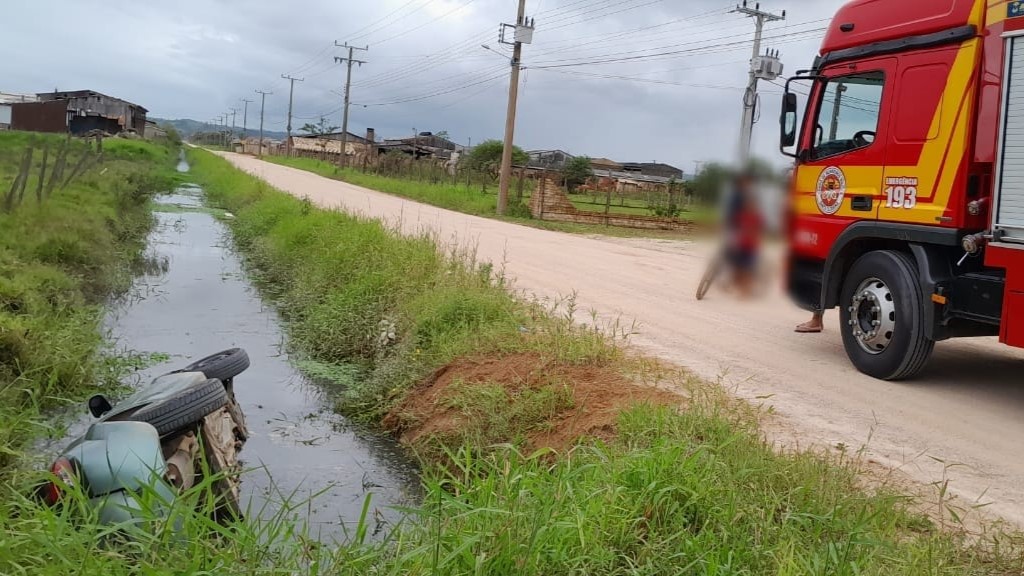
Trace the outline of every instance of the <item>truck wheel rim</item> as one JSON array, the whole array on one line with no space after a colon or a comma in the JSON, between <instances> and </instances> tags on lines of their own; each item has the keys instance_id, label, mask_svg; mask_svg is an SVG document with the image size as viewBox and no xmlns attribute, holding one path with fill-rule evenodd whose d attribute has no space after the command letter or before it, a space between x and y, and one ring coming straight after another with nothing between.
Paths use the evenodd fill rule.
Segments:
<instances>
[{"instance_id":1,"label":"truck wheel rim","mask_svg":"<svg viewBox=\"0 0 1024 576\"><path fill-rule=\"evenodd\" d=\"M849 310L850 314L849 327L859 346L866 352L873 355L881 354L887 349L892 340L896 326L896 310L894 297L888 286L882 281L876 278L870 278L861 283L854 293Z\"/></svg>"}]
</instances>

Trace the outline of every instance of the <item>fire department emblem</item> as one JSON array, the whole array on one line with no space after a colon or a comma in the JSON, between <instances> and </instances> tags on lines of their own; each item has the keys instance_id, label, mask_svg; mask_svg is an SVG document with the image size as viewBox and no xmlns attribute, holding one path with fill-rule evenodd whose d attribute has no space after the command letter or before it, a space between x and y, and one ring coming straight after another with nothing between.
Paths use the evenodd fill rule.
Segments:
<instances>
[{"instance_id":1,"label":"fire department emblem","mask_svg":"<svg viewBox=\"0 0 1024 576\"><path fill-rule=\"evenodd\" d=\"M816 190L816 203L820 211L824 214L829 215L833 215L841 209L846 189L846 183L845 176L841 169L837 167L828 167L821 174L818 180Z\"/></svg>"}]
</instances>

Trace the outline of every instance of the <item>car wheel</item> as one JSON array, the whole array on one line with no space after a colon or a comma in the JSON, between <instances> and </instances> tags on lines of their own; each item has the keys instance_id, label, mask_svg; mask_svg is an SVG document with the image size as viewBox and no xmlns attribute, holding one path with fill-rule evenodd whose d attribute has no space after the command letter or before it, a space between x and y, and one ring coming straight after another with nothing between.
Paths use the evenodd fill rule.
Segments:
<instances>
[{"instance_id":1,"label":"car wheel","mask_svg":"<svg viewBox=\"0 0 1024 576\"><path fill-rule=\"evenodd\" d=\"M220 380L226 382L243 372L250 366L249 358L245 350L240 348L234 348L216 353L194 362L179 371L182 372L201 372L208 378Z\"/></svg>"},{"instance_id":2,"label":"car wheel","mask_svg":"<svg viewBox=\"0 0 1024 576\"><path fill-rule=\"evenodd\" d=\"M927 337L924 322L924 304L915 264L907 255L894 251L877 251L866 254L856 261L844 281L841 297L841 326L845 350L855 367L865 374L884 380L898 380L913 377L924 367L934 348L934 342Z\"/></svg>"},{"instance_id":3,"label":"car wheel","mask_svg":"<svg viewBox=\"0 0 1024 576\"><path fill-rule=\"evenodd\" d=\"M208 415L224 407L228 402L228 394L221 382L215 379L210 379L187 391L157 403L149 405L137 411L127 419L151 424L162 437L193 427Z\"/></svg>"}]
</instances>

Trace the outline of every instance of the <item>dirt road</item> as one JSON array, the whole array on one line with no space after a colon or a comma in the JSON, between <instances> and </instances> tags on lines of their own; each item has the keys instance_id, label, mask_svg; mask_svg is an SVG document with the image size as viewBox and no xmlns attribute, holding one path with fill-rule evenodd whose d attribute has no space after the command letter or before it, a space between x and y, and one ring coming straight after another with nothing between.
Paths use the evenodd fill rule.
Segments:
<instances>
[{"instance_id":1,"label":"dirt road","mask_svg":"<svg viewBox=\"0 0 1024 576\"><path fill-rule=\"evenodd\" d=\"M693 295L702 273L706 246L655 240L614 240L550 232L438 209L248 157L224 153L237 166L294 195L307 198L320 205L385 220L411 233L430 229L442 239L475 244L480 258L504 267L517 288L542 297L557 298L575 292L581 308L597 310L604 318L636 319L640 331L631 341L647 352L686 367L707 378L719 379L739 396L772 406L781 417L781 427L796 434L801 445L845 446L854 451L866 445L870 457L901 470L925 484L949 480L949 490L959 496L961 505L989 502L988 510L1024 526L1024 377L1024 352L1001 346L991 338L941 343L925 372L912 383L886 383L866 377L853 370L842 349L836 313L828 314L826 334L796 335L792 326L808 318L779 295L757 303L739 303L721 296L697 303Z\"/></svg>"}]
</instances>

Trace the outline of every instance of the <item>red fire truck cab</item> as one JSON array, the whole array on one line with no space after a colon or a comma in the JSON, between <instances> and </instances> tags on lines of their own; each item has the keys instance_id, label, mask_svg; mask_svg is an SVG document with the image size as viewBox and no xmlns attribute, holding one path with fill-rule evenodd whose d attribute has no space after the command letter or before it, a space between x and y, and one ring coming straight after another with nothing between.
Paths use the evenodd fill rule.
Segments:
<instances>
[{"instance_id":1,"label":"red fire truck cab","mask_svg":"<svg viewBox=\"0 0 1024 576\"><path fill-rule=\"evenodd\" d=\"M795 158L789 225L788 293L807 310L840 309L843 344L854 366L870 376L891 380L913 377L926 363L936 342L956 337L998 336L1004 344L1024 348L1024 2L1000 0L853 0L840 9L831 23L813 67L788 81L781 120L781 151ZM807 96L802 124L797 114L802 94Z\"/></svg>"}]
</instances>

